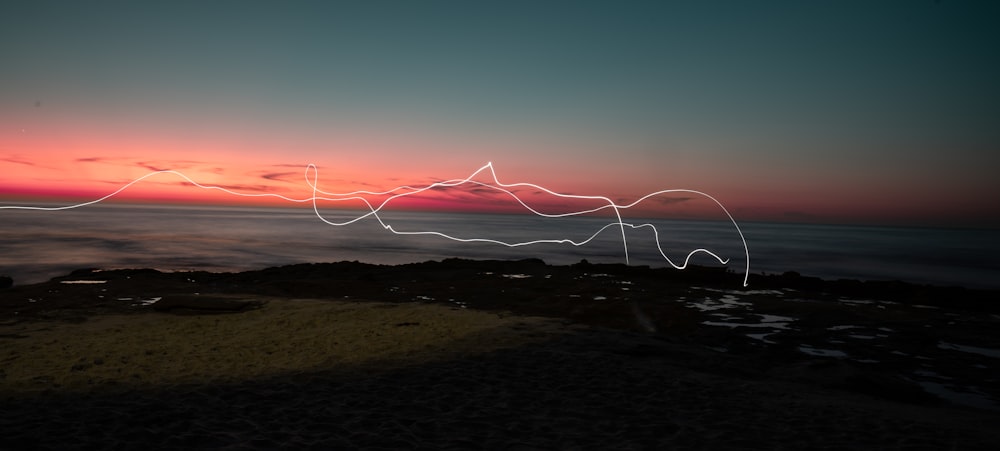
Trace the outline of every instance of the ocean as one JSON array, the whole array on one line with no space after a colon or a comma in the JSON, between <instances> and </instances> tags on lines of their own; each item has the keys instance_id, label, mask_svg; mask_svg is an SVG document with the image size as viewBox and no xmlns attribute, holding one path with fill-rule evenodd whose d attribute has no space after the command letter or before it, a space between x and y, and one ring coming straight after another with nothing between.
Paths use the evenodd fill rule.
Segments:
<instances>
[{"instance_id":1,"label":"ocean","mask_svg":"<svg viewBox=\"0 0 1000 451\"><path fill-rule=\"evenodd\" d=\"M17 285L38 282L82 268L151 268L168 271L189 270L229 272L308 262L358 261L377 264L400 264L452 258L483 259L539 258L550 264L573 264L585 259L592 263L625 263L658 267L671 266L660 251L675 264L682 265L690 252L702 248L728 261L725 266L739 274L746 274L747 258L741 238L731 221L645 220L625 218L625 222L655 224L658 236L648 227L624 230L615 226L600 230L616 219L607 217L544 218L525 215L383 211L378 214L387 228L373 216L356 220L364 211L320 210L325 220L346 225L331 225L319 219L311 208L279 208L103 204L58 211L0 210L0 274L12 277ZM750 273L782 273L788 271L829 279L898 280L923 284L964 286L970 288L1000 288L1000 235L999 230L908 228L737 222L747 242ZM690 264L721 265L711 254L698 251L690 256ZM536 240L573 240L581 246L566 242L513 245ZM498 240L514 246L482 241L457 242L437 234L468 240Z\"/></svg>"}]
</instances>

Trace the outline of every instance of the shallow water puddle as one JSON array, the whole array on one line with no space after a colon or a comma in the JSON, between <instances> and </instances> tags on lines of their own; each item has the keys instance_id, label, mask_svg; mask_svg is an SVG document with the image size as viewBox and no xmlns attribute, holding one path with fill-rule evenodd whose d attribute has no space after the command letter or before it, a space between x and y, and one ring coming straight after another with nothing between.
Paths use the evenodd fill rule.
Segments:
<instances>
[{"instance_id":1,"label":"shallow water puddle","mask_svg":"<svg viewBox=\"0 0 1000 451\"><path fill-rule=\"evenodd\" d=\"M832 326L827 328L827 330L834 331L838 331L852 329L859 328L862 326L850 325L840 325L836 326Z\"/></svg>"},{"instance_id":2,"label":"shallow water puddle","mask_svg":"<svg viewBox=\"0 0 1000 451\"><path fill-rule=\"evenodd\" d=\"M869 305L874 304L878 301L869 300L855 299L845 299L841 298L843 299L838 299L838 302L847 304L852 305Z\"/></svg>"},{"instance_id":3,"label":"shallow water puddle","mask_svg":"<svg viewBox=\"0 0 1000 451\"><path fill-rule=\"evenodd\" d=\"M753 295L771 295L782 296L786 293L780 290L733 290L731 291L723 291L725 293L742 296Z\"/></svg>"},{"instance_id":4,"label":"shallow water puddle","mask_svg":"<svg viewBox=\"0 0 1000 451\"><path fill-rule=\"evenodd\" d=\"M796 318L781 316L777 315L763 314L755 314L761 317L761 323L786 323L793 322L797 320Z\"/></svg>"},{"instance_id":5,"label":"shallow water puddle","mask_svg":"<svg viewBox=\"0 0 1000 451\"><path fill-rule=\"evenodd\" d=\"M148 306L154 304L162 299L162 297L141 298L137 299L133 297L120 297L116 300L126 302L132 302L132 306Z\"/></svg>"},{"instance_id":6,"label":"shallow water puddle","mask_svg":"<svg viewBox=\"0 0 1000 451\"><path fill-rule=\"evenodd\" d=\"M135 303L132 305L147 306L154 304L162 299L162 297L151 297L153 298L144 299L140 299Z\"/></svg>"},{"instance_id":7,"label":"shallow water puddle","mask_svg":"<svg viewBox=\"0 0 1000 451\"><path fill-rule=\"evenodd\" d=\"M852 332L841 336L844 337L857 340L872 340L882 338L888 338L889 336L886 332L893 332L893 329L881 327L876 329L864 326L852 325L838 325L827 327L827 330L833 332L851 331ZM843 341L837 340L830 340L833 342L843 343Z\"/></svg>"},{"instance_id":8,"label":"shallow water puddle","mask_svg":"<svg viewBox=\"0 0 1000 451\"><path fill-rule=\"evenodd\" d=\"M715 326L735 328L739 327L762 328L768 328L782 330L788 330L788 323L783 322L763 323L740 323L716 321L705 321L700 324Z\"/></svg>"},{"instance_id":9,"label":"shallow water puddle","mask_svg":"<svg viewBox=\"0 0 1000 451\"><path fill-rule=\"evenodd\" d=\"M848 354L840 350L836 350L816 348L806 345L800 345L798 348L799 351L809 355L821 357L847 358Z\"/></svg>"},{"instance_id":10,"label":"shallow water puddle","mask_svg":"<svg viewBox=\"0 0 1000 451\"><path fill-rule=\"evenodd\" d=\"M701 323L705 325L735 328L739 327L762 328L768 328L775 329L772 333L782 330L788 330L790 323L797 320L794 318L776 315L762 314L752 314L761 318L759 322L739 322L717 321L705 321ZM712 314L716 316L722 316L726 319L746 320L743 318L722 314Z\"/></svg>"},{"instance_id":11,"label":"shallow water puddle","mask_svg":"<svg viewBox=\"0 0 1000 451\"><path fill-rule=\"evenodd\" d=\"M747 334L745 335L752 339L758 340L768 344L777 344L775 341L769 340L765 338L776 333L774 332L769 333Z\"/></svg>"},{"instance_id":12,"label":"shallow water puddle","mask_svg":"<svg viewBox=\"0 0 1000 451\"><path fill-rule=\"evenodd\" d=\"M706 297L701 301L689 301L685 303L688 307L697 309L703 312L725 309L729 309L741 307L750 307L752 304L748 302L742 302L734 295L727 294L718 299L713 299L710 297Z\"/></svg>"}]
</instances>

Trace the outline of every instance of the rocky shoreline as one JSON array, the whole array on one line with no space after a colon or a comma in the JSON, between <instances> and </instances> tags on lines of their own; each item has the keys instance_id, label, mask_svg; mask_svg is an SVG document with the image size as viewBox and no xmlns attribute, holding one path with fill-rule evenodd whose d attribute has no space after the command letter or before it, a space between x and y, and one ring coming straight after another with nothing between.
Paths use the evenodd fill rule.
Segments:
<instances>
[{"instance_id":1,"label":"rocky shoreline","mask_svg":"<svg viewBox=\"0 0 1000 451\"><path fill-rule=\"evenodd\" d=\"M885 449L989 449L1000 437L992 426L1000 417L1000 308L996 292L884 282L828 281L794 275L752 275L745 289L740 275L713 268L663 269L585 263L555 267L538 260L481 261L451 260L385 267L354 262L297 265L237 273L81 270L45 283L0 289L0 340L4 345L4 375L0 375L1 425L22 443L38 440L53 445L76 436L82 450L108 439L124 447L173 447L258 449L342 446L430 448L549 449L670 447L680 449L853 449L872 446ZM184 340L162 346L163 358L129 346L159 326L183 332ZM187 357L230 342L235 329L244 340L232 349L276 347L266 356L233 350L206 355L204 367L190 368ZM108 413L107 419L72 427L63 424L83 409ZM63 343L69 335L103 337L89 354ZM145 382L138 385L114 374L133 372L138 360L146 363ZM240 354L257 370L233 370L231 354ZM154 413L167 416L152 426L133 423ZM332 365L328 357L344 351L353 363ZM331 345L330 330L355 330ZM202 379L169 379L174 374L202 374ZM388 343L378 351L361 343ZM42 354L52 358L34 367ZM451 431L424 422L453 426Z\"/></svg>"}]
</instances>

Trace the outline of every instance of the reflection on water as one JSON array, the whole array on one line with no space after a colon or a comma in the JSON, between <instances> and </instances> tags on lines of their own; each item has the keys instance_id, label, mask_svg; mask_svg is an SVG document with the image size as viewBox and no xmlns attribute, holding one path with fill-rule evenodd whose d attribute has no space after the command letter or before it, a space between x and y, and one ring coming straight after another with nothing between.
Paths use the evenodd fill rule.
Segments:
<instances>
[{"instance_id":1,"label":"reflection on water","mask_svg":"<svg viewBox=\"0 0 1000 451\"><path fill-rule=\"evenodd\" d=\"M918 385L928 393L953 403L987 410L1000 410L996 395L983 388L996 381L991 363L983 360L1000 359L1000 349L966 345L940 340L930 350L926 343L913 339L914 329L902 334L897 329L876 324L863 325L847 324L823 325L822 330L826 333L818 333L809 322L790 316L756 313L758 306L746 295L734 290L723 290L692 287L694 292L707 294L701 299L675 299L678 303L720 319L700 322L706 327L731 329L733 334L726 337L730 345L739 345L732 337L742 335L752 340L753 347L791 348L810 358L834 360L880 368L884 364L894 372L899 372L905 379ZM918 306L873 301L869 303L845 303L848 310L863 307L895 310L895 314L908 310L922 310ZM795 303L796 299L786 298L782 292L767 293L770 302L781 301ZM929 356L899 351L898 346L928 352ZM963 375L964 380L940 374L940 372ZM967 373L971 368L975 374L987 375L970 378ZM731 352L726 348L713 347L717 352ZM952 311L940 315L945 318L952 317ZM916 334L923 338L923 333L918 330ZM983 317L975 321L989 321Z\"/></svg>"}]
</instances>

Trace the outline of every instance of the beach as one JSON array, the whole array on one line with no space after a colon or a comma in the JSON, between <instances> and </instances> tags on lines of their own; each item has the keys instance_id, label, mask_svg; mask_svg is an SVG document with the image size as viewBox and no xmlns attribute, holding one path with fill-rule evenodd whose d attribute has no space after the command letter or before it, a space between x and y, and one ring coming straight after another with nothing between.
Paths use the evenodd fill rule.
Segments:
<instances>
[{"instance_id":1,"label":"beach","mask_svg":"<svg viewBox=\"0 0 1000 451\"><path fill-rule=\"evenodd\" d=\"M991 449L1000 442L998 398L997 311L987 300L996 293L901 284L818 280L790 274L756 278L744 289L737 275L711 268L681 272L615 265L552 266L536 260L496 261L449 260L408 265L369 265L353 262L289 266L237 273L82 270L44 283L0 289L0 449Z\"/></svg>"}]
</instances>

